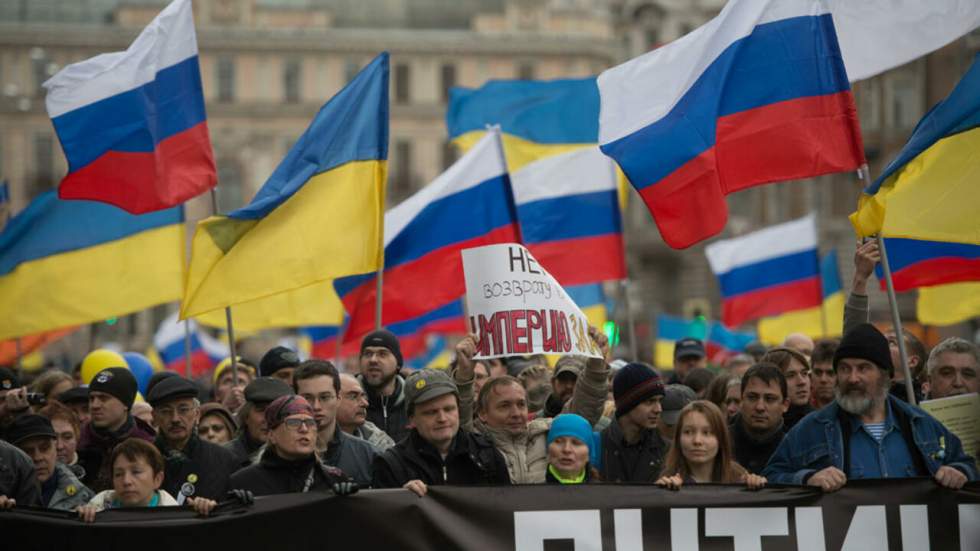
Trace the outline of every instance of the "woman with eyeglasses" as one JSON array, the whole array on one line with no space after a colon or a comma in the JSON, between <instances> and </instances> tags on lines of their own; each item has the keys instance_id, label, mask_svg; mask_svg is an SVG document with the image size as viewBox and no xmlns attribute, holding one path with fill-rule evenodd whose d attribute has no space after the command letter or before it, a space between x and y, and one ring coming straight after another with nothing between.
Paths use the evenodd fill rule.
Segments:
<instances>
[{"instance_id":1,"label":"woman with eyeglasses","mask_svg":"<svg viewBox=\"0 0 980 551\"><path fill-rule=\"evenodd\" d=\"M267 442L258 462L233 474L230 481L231 488L249 490L256 496L289 493L304 493L314 491L332 491L343 496L357 491L357 485L339 469L322 464L316 452L317 425L312 407L303 397L296 395L286 395L278 398L269 404L264 413L268 429Z\"/></svg>"}]
</instances>

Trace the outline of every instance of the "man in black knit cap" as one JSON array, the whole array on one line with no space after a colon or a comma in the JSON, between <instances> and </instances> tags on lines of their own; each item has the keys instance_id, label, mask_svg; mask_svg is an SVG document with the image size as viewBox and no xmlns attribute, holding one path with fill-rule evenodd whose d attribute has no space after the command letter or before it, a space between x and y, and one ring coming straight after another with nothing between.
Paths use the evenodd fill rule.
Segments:
<instances>
[{"instance_id":1,"label":"man in black knit cap","mask_svg":"<svg viewBox=\"0 0 980 551\"><path fill-rule=\"evenodd\" d=\"M605 482L655 482L659 476L668 445L657 430L665 390L661 377L652 366L641 363L630 363L618 370L613 380L613 393L616 407L615 420L601 433L602 445L601 477Z\"/></svg>"},{"instance_id":2,"label":"man in black knit cap","mask_svg":"<svg viewBox=\"0 0 980 551\"><path fill-rule=\"evenodd\" d=\"M383 329L368 334L362 341L360 353L360 370L359 378L363 384L368 398L367 419L388 434L396 443L402 440L408 433L408 417L405 398L404 379L397 373L403 364L403 360L398 339L392 332Z\"/></svg>"}]
</instances>

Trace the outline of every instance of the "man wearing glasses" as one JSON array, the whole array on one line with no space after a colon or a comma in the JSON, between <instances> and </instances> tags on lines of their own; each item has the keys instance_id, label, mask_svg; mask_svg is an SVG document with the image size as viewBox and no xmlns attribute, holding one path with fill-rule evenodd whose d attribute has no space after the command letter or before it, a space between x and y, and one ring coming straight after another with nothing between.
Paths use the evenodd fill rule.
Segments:
<instances>
[{"instance_id":1,"label":"man wearing glasses","mask_svg":"<svg viewBox=\"0 0 980 551\"><path fill-rule=\"evenodd\" d=\"M394 446L394 440L378 427L367 420L367 410L368 404L367 395L360 381L352 375L343 372L340 376L340 403L337 410L337 426L344 432L366 441L382 452Z\"/></svg>"},{"instance_id":2,"label":"man wearing glasses","mask_svg":"<svg viewBox=\"0 0 980 551\"><path fill-rule=\"evenodd\" d=\"M316 448L323 463L338 468L363 487L369 487L372 479L372 463L380 451L366 441L348 434L338 428L337 415L340 400L341 384L338 372L331 362L316 359L303 362L298 366L293 374L294 391L311 405L317 425Z\"/></svg>"},{"instance_id":3,"label":"man wearing glasses","mask_svg":"<svg viewBox=\"0 0 980 551\"><path fill-rule=\"evenodd\" d=\"M239 467L234 454L224 447L200 439L195 429L200 417L200 405L198 399L198 388L194 382L179 376L172 376L161 381L152 388L147 398L153 409L154 422L159 430L154 443L165 459L165 474L162 488L181 504L188 499L202 497L215 500L221 500L227 492L230 474Z\"/></svg>"},{"instance_id":4,"label":"man wearing glasses","mask_svg":"<svg viewBox=\"0 0 980 551\"><path fill-rule=\"evenodd\" d=\"M348 495L358 491L358 485L339 469L322 463L316 453L317 423L313 408L302 396L289 395L279 397L269 404L264 413L268 429L267 443L258 463L235 472L231 477L231 488L247 490L258 496L288 493L304 493L314 491L331 491L339 495Z\"/></svg>"}]
</instances>

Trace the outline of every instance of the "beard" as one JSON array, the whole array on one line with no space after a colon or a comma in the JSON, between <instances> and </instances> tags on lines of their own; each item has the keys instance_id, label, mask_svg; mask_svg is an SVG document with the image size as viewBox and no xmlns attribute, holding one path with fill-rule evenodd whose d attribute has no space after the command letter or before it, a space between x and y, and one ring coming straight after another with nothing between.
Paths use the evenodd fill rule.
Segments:
<instances>
[{"instance_id":1,"label":"beard","mask_svg":"<svg viewBox=\"0 0 980 551\"><path fill-rule=\"evenodd\" d=\"M834 389L834 395L837 402L842 409L851 414L858 416L864 415L871 411L876 405L883 404L887 398L889 379L882 377L881 382L869 391L862 386L851 386L845 387L843 393L840 385L836 385ZM855 390L861 390L860 394L853 392Z\"/></svg>"}]
</instances>

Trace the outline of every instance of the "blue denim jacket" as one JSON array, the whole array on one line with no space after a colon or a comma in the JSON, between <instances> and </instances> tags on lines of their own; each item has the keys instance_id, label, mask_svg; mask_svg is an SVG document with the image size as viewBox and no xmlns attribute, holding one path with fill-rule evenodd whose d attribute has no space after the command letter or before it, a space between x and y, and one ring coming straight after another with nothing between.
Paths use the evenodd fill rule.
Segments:
<instances>
[{"instance_id":1,"label":"blue denim jacket","mask_svg":"<svg viewBox=\"0 0 980 551\"><path fill-rule=\"evenodd\" d=\"M845 472L843 446L840 423L838 419L839 406L836 401L800 421L786 436L776 450L762 473L770 483L803 485L809 475L832 465ZM970 482L978 479L977 464L964 450L960 440L938 421L921 409L889 396L888 400L893 411L900 410L908 419L912 429L915 446L931 476L943 465L956 468L965 474ZM946 445L941 447L940 440Z\"/></svg>"}]
</instances>

